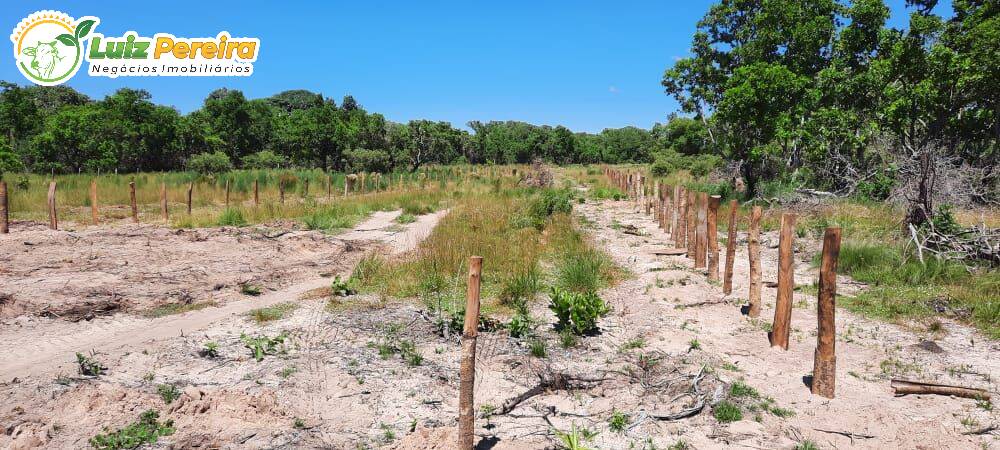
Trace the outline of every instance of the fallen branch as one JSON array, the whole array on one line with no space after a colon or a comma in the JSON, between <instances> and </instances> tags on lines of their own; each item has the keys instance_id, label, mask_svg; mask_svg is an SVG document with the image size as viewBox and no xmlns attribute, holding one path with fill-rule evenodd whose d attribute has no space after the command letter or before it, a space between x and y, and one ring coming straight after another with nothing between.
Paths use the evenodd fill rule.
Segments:
<instances>
[{"instance_id":1,"label":"fallen branch","mask_svg":"<svg viewBox=\"0 0 1000 450\"><path fill-rule=\"evenodd\" d=\"M991 396L987 391L980 389L959 386L929 383L898 379L891 379L891 386L894 390L896 396L900 396L910 394L926 394L945 395L984 400L990 400Z\"/></svg>"},{"instance_id":2,"label":"fallen branch","mask_svg":"<svg viewBox=\"0 0 1000 450\"><path fill-rule=\"evenodd\" d=\"M526 391L503 402L499 409L491 415L503 415L511 412L519 405L530 398L544 393L550 390L566 390L589 389L606 380L606 378L594 378L570 375L558 372L550 375L540 375L538 383Z\"/></svg>"},{"instance_id":3,"label":"fallen branch","mask_svg":"<svg viewBox=\"0 0 1000 450\"><path fill-rule=\"evenodd\" d=\"M976 430L961 433L964 435L976 435L991 434L998 429L997 425L992 425Z\"/></svg>"},{"instance_id":4,"label":"fallen branch","mask_svg":"<svg viewBox=\"0 0 1000 450\"><path fill-rule=\"evenodd\" d=\"M865 439L872 439L877 436L872 435L862 434L846 431L827 430L814 428L814 430L825 433L841 435L850 438L853 444L854 438Z\"/></svg>"}]
</instances>

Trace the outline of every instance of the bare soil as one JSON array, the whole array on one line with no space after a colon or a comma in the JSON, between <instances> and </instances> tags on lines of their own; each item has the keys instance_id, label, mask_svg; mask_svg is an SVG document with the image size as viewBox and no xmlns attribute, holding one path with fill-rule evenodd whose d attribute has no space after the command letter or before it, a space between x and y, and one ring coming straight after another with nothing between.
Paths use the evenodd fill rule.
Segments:
<instances>
[{"instance_id":1,"label":"bare soil","mask_svg":"<svg viewBox=\"0 0 1000 450\"><path fill-rule=\"evenodd\" d=\"M0 335L0 448L85 448L94 434L128 425L149 408L174 421L176 433L159 439L158 448L343 448L454 449L460 348L455 333L443 334L421 303L363 295L330 299L324 292L332 274L347 274L366 250L405 256L426 235L443 212L405 226L393 225L391 214L379 214L350 232L335 237L297 230L277 238L253 238L254 230L200 230L178 234L153 227L99 230L71 239L64 232L31 231L2 238L3 258L24 258L3 266L3 292L12 294L21 309L5 317ZM894 375L998 390L1000 345L961 325L945 321L944 331L932 333L873 321L839 310L837 399L813 397L803 379L811 372L816 323L814 296L796 291L791 349L770 350L763 324L770 323L775 289L764 288L761 321L750 321L739 311L748 276L745 250L737 253L733 295L727 298L682 256L654 256L668 240L632 202L586 202L575 212L602 248L635 276L601 292L614 311L600 322L601 333L581 338L575 347L563 348L543 299L534 305L537 339L545 343L546 358L531 357L527 340L512 339L504 329L479 333L475 395L481 449L553 448L559 442L554 432L582 428L599 432L587 446L604 449L665 448L682 440L694 448L789 448L807 439L824 448L986 448L999 442L990 431L972 435L1000 422L996 412L977 407L974 400L935 396L893 397L888 379ZM727 396L730 384L740 379L794 414L790 418L747 409L742 420L723 425L712 416L712 405ZM60 305L80 303L85 292L113 287L128 307L74 322L40 313ZM218 305L158 319L141 315L152 306L178 300L168 295L182 285L196 300L209 298ZM256 362L239 337L243 335L289 336L276 353ZM72 353L93 349L108 371L98 378L77 375ZM285 318L258 324L245 315L250 309L284 302L297 305ZM796 283L810 286L817 275L807 262L817 243L799 239ZM117 245L120 253L77 253L61 248L73 239ZM123 254L148 264L181 268L185 276L176 286L166 270L120 268ZM764 281L776 279L776 248L764 243ZM245 297L235 286L249 277L269 290L260 297ZM156 393L161 384L177 385L181 396L168 404ZM629 415L624 431L612 431L607 423L615 411ZM422 360L407 359L394 350L411 341ZM218 357L199 355L207 341L218 342ZM25 247L48 249L31 258L14 255ZM625 234L617 224L633 225L642 235ZM145 255L146 239L163 255ZM842 292L861 288L842 277ZM21 241L33 239L41 245L24 246Z\"/></svg>"}]
</instances>

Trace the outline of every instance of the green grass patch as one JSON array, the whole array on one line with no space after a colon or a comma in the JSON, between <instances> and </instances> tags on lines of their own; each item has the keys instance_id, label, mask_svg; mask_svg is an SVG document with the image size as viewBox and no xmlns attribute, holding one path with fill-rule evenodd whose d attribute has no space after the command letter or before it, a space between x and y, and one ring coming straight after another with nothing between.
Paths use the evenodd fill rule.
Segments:
<instances>
[{"instance_id":1,"label":"green grass patch","mask_svg":"<svg viewBox=\"0 0 1000 450\"><path fill-rule=\"evenodd\" d=\"M289 313L298 307L297 304L289 302L283 302L267 307L254 309L247 312L247 316L259 324L261 324L285 318Z\"/></svg>"}]
</instances>

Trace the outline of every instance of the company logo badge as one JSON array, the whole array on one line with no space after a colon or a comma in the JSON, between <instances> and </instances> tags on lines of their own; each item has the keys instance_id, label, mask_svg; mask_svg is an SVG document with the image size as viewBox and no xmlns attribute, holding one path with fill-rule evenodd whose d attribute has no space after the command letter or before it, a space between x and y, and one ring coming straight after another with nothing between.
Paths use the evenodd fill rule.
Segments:
<instances>
[{"instance_id":1,"label":"company logo badge","mask_svg":"<svg viewBox=\"0 0 1000 450\"><path fill-rule=\"evenodd\" d=\"M88 34L98 22L97 18L88 16L75 20L66 14L56 11L39 11L22 20L14 29L10 37L13 44L14 55L17 67L24 76L37 84L48 86L58 85L68 80L79 70L85 54L84 43Z\"/></svg>"},{"instance_id":2,"label":"company logo badge","mask_svg":"<svg viewBox=\"0 0 1000 450\"><path fill-rule=\"evenodd\" d=\"M107 36L93 30L100 22L98 18L91 16L74 19L65 13L47 10L37 12L22 20L11 34L16 64L25 77L37 84L49 86L62 84L75 75L85 60L89 65L88 75L115 78L119 76L251 76L261 43L258 38L237 38L224 31L211 38L186 38L160 32L151 37L144 37L131 30L119 37Z\"/></svg>"}]
</instances>

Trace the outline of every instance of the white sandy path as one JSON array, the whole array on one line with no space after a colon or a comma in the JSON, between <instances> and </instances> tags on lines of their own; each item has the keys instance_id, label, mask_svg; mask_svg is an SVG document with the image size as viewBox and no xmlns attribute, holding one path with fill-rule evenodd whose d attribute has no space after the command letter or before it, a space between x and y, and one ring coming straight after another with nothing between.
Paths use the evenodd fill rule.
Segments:
<instances>
[{"instance_id":1,"label":"white sandy path","mask_svg":"<svg viewBox=\"0 0 1000 450\"><path fill-rule=\"evenodd\" d=\"M298 298L303 293L328 285L330 278L316 278L295 284L250 301L234 301L223 305L166 317L152 319L126 315L95 319L82 328L69 333L41 338L30 345L12 349L4 354L0 360L0 380L10 380L14 378L47 373L70 372L75 364L68 356L81 349L93 349L103 353L152 341L167 339L188 334L208 327L218 321L227 320L251 310ZM384 245L391 254L398 254L412 249L431 232L437 223L448 211L443 210L435 213L419 216L416 222L400 227L394 221L400 211L377 212L354 229L339 236L340 240L356 242L376 242Z\"/></svg>"}]
</instances>

